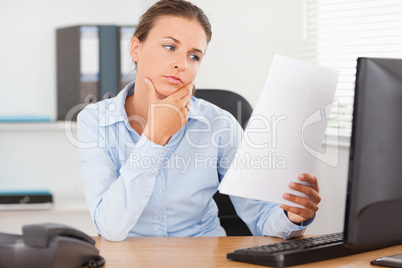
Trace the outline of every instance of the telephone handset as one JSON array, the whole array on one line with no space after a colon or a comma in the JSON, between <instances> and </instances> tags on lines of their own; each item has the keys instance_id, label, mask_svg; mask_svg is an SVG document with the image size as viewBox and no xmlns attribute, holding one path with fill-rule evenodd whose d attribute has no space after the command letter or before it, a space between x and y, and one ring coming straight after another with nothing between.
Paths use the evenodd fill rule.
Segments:
<instances>
[{"instance_id":1,"label":"telephone handset","mask_svg":"<svg viewBox=\"0 0 402 268\"><path fill-rule=\"evenodd\" d=\"M99 254L99 250L95 246L95 240L79 230L60 224L47 223L45 224L36 224L23 226L23 236L0 233L0 268L23 267L39 267L43 268L50 267L64 268L80 267L86 265L89 267L100 267L104 265L105 261Z\"/></svg>"},{"instance_id":2,"label":"telephone handset","mask_svg":"<svg viewBox=\"0 0 402 268\"><path fill-rule=\"evenodd\" d=\"M69 237L78 239L88 243L94 246L96 241L84 233L76 229L59 224L50 224L45 224L29 225L23 226L23 239L25 244L29 246L34 247L40 248L47 247L52 236L56 236L56 235Z\"/></svg>"}]
</instances>

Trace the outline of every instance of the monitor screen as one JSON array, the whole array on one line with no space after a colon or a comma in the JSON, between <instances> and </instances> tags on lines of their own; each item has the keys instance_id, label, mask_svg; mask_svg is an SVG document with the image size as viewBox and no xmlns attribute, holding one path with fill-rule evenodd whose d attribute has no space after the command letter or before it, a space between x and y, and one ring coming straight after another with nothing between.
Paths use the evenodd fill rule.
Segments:
<instances>
[{"instance_id":1,"label":"monitor screen","mask_svg":"<svg viewBox=\"0 0 402 268\"><path fill-rule=\"evenodd\" d=\"M347 195L344 232L344 239L347 246L358 248L377 247L384 247L402 243L402 59L368 58L359 58L357 62L352 134L351 140Z\"/></svg>"}]
</instances>

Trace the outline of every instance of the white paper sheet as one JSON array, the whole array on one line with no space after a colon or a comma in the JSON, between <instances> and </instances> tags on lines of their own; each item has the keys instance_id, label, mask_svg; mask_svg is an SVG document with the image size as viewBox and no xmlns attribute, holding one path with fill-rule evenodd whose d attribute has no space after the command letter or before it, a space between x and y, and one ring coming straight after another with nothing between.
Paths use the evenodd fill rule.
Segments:
<instances>
[{"instance_id":1,"label":"white paper sheet","mask_svg":"<svg viewBox=\"0 0 402 268\"><path fill-rule=\"evenodd\" d=\"M300 192L293 191L288 186L291 181L298 182L297 175L304 173L312 173L316 162L320 154L327 123L334 98L339 73L331 69L287 57L276 55L274 59L265 85L245 131L242 142L237 151L236 156L219 187L220 193L297 206L298 205L283 198L285 192L303 196Z\"/></svg>"}]
</instances>

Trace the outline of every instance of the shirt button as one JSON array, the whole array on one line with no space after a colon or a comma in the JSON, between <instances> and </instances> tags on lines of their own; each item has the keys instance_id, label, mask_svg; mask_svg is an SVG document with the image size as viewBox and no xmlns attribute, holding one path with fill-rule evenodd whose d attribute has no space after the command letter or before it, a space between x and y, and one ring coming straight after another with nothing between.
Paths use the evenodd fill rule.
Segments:
<instances>
[{"instance_id":1,"label":"shirt button","mask_svg":"<svg viewBox=\"0 0 402 268\"><path fill-rule=\"evenodd\" d=\"M161 194L162 192L161 188L160 190L159 188L158 193Z\"/></svg>"},{"instance_id":2,"label":"shirt button","mask_svg":"<svg viewBox=\"0 0 402 268\"><path fill-rule=\"evenodd\" d=\"M161 177L158 177L157 180L160 181L161 181Z\"/></svg>"}]
</instances>

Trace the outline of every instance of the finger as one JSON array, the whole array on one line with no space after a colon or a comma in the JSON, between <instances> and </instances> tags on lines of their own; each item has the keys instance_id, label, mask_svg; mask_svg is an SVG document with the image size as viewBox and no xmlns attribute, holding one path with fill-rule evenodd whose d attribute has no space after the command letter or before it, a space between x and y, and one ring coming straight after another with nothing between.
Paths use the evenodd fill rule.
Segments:
<instances>
[{"instance_id":1,"label":"finger","mask_svg":"<svg viewBox=\"0 0 402 268\"><path fill-rule=\"evenodd\" d=\"M190 103L191 95L187 95L183 99L177 100L179 99L167 99L166 101L175 106L181 110L183 111L185 110L189 110L191 105Z\"/></svg>"},{"instance_id":2,"label":"finger","mask_svg":"<svg viewBox=\"0 0 402 268\"><path fill-rule=\"evenodd\" d=\"M304 207L305 208L315 212L319 209L318 204L311 200L307 198L294 195L288 193L284 193L286 194L283 194L283 198L287 200L298 204Z\"/></svg>"},{"instance_id":3,"label":"finger","mask_svg":"<svg viewBox=\"0 0 402 268\"><path fill-rule=\"evenodd\" d=\"M317 204L321 201L321 198L318 193L313 187L306 185L298 183L291 182L290 184L289 182L289 187L292 189L305 194L308 198L308 199Z\"/></svg>"},{"instance_id":4,"label":"finger","mask_svg":"<svg viewBox=\"0 0 402 268\"><path fill-rule=\"evenodd\" d=\"M194 85L193 81L188 83L169 96L170 97L172 98L181 100L184 97L188 95L191 96L191 92Z\"/></svg>"},{"instance_id":5,"label":"finger","mask_svg":"<svg viewBox=\"0 0 402 268\"><path fill-rule=\"evenodd\" d=\"M186 93L181 99L189 97L190 98L191 98L193 89L194 87L194 83L193 83L189 85L190 86L186 88L189 90L187 95Z\"/></svg>"},{"instance_id":6,"label":"finger","mask_svg":"<svg viewBox=\"0 0 402 268\"><path fill-rule=\"evenodd\" d=\"M313 189L315 189L315 191L319 192L319 189L317 177L315 176L309 175L311 174L303 173L305 174L300 174L298 177L299 180L302 181L308 182Z\"/></svg>"},{"instance_id":7,"label":"finger","mask_svg":"<svg viewBox=\"0 0 402 268\"><path fill-rule=\"evenodd\" d=\"M280 206L282 209L295 214L307 220L313 218L316 211L314 211L304 208L297 207L285 205L284 204L280 204Z\"/></svg>"},{"instance_id":8,"label":"finger","mask_svg":"<svg viewBox=\"0 0 402 268\"><path fill-rule=\"evenodd\" d=\"M188 114L190 109L187 104L186 106L185 104L184 109L186 113L187 114Z\"/></svg>"},{"instance_id":9,"label":"finger","mask_svg":"<svg viewBox=\"0 0 402 268\"><path fill-rule=\"evenodd\" d=\"M185 96L181 98L177 97L181 95L177 94L175 94L179 92L175 92L175 93L169 96L166 100L168 102L176 106L181 109L188 109L184 107L189 103L192 96L188 91L188 94L184 95ZM182 93L184 89L185 91L185 88L182 88Z\"/></svg>"},{"instance_id":10,"label":"finger","mask_svg":"<svg viewBox=\"0 0 402 268\"><path fill-rule=\"evenodd\" d=\"M185 98L189 98L189 97L191 98L192 89L194 86L193 82L191 82L181 89L182 90L178 92L178 99L183 100Z\"/></svg>"},{"instance_id":11,"label":"finger","mask_svg":"<svg viewBox=\"0 0 402 268\"><path fill-rule=\"evenodd\" d=\"M151 103L155 103L156 101L156 91L154 86L152 82L149 78L144 78L144 81L147 87L148 91L148 95L151 101Z\"/></svg>"},{"instance_id":12,"label":"finger","mask_svg":"<svg viewBox=\"0 0 402 268\"><path fill-rule=\"evenodd\" d=\"M185 106L187 106L189 109L191 104L190 103L191 96L187 96L185 97L179 101L183 104L183 108Z\"/></svg>"}]
</instances>

